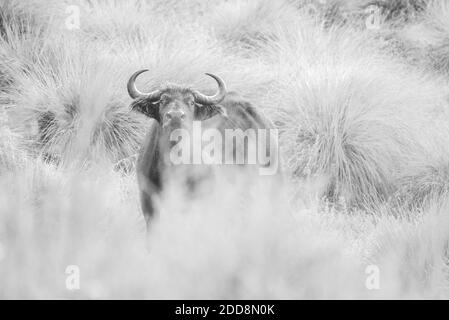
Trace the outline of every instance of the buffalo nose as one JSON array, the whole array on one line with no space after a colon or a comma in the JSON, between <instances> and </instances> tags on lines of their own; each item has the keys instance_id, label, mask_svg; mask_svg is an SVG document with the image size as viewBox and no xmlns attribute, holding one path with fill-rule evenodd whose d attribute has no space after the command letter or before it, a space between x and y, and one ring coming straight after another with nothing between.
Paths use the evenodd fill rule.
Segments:
<instances>
[{"instance_id":1,"label":"buffalo nose","mask_svg":"<svg viewBox=\"0 0 449 320\"><path fill-rule=\"evenodd\" d=\"M168 120L172 120L175 119L180 120L184 120L185 118L186 117L184 112L182 111L177 111L173 110L168 112L167 113L166 115Z\"/></svg>"}]
</instances>

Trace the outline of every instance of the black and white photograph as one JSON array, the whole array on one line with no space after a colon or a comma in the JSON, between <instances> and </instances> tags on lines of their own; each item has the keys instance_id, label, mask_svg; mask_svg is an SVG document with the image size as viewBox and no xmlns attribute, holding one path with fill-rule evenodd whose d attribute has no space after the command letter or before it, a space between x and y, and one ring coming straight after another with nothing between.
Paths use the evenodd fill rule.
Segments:
<instances>
[{"instance_id":1,"label":"black and white photograph","mask_svg":"<svg viewBox=\"0 0 449 320\"><path fill-rule=\"evenodd\" d=\"M275 300L449 300L449 0L0 0L0 300L114 300L179 301L163 311L173 319L210 318L215 314L248 317L285 315Z\"/></svg>"}]
</instances>

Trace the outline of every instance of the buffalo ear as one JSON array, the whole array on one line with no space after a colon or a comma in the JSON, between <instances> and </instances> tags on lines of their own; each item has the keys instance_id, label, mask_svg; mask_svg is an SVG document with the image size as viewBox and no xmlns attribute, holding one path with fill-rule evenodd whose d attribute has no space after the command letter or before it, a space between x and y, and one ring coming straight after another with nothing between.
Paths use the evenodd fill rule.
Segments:
<instances>
[{"instance_id":1,"label":"buffalo ear","mask_svg":"<svg viewBox=\"0 0 449 320\"><path fill-rule=\"evenodd\" d=\"M200 121L206 120L216 115L221 115L225 117L227 117L226 109L219 105L201 105L197 104L195 107L195 112L194 114L195 120Z\"/></svg>"},{"instance_id":2,"label":"buffalo ear","mask_svg":"<svg viewBox=\"0 0 449 320\"><path fill-rule=\"evenodd\" d=\"M149 102L146 98L138 98L132 102L131 107L130 105L131 110L139 112L145 115L158 121L159 122L160 120L159 105L156 101L156 103Z\"/></svg>"}]
</instances>

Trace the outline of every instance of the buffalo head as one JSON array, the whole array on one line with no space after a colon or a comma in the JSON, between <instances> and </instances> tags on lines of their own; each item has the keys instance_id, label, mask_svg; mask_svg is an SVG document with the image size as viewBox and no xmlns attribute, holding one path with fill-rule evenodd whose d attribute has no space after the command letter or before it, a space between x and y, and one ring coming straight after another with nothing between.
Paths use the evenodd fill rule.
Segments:
<instances>
[{"instance_id":1,"label":"buffalo head","mask_svg":"<svg viewBox=\"0 0 449 320\"><path fill-rule=\"evenodd\" d=\"M222 79L215 75L207 73L205 74L216 80L218 86L218 90L216 94L212 96L207 96L193 89L172 85L147 93L140 92L137 88L135 84L136 79L139 75L149 70L141 70L134 73L129 80L127 85L129 96L135 100L131 105L131 109L142 113L156 120L165 129L170 129L182 127L189 128L195 120L199 121L207 119L215 115L224 112L218 104L225 98L227 92L225 83Z\"/></svg>"}]
</instances>

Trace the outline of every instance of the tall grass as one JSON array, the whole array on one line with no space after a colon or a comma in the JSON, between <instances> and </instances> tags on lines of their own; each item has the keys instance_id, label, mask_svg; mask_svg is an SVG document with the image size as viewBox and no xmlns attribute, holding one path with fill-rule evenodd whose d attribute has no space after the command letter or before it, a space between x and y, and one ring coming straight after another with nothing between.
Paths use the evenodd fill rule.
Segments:
<instances>
[{"instance_id":1,"label":"tall grass","mask_svg":"<svg viewBox=\"0 0 449 320\"><path fill-rule=\"evenodd\" d=\"M305 9L311 1L128 1L28 2L11 0L1 3L0 45L0 298L429 298L447 298L447 160L448 88L439 66L431 67L427 59L412 66L409 59L391 49L382 32L390 33L398 41L417 47L405 41L415 27L426 28L434 37L424 36L435 48L445 42L445 12L435 3L423 9L396 9L403 28L388 23L380 32L362 29L364 1L332 1L327 5L317 5L318 13ZM210 71L224 78L229 88L249 100L279 126L283 181L220 172L194 197L185 194L176 183L170 186L157 204L160 212L147 236L140 209L133 165L150 120L130 112L126 84L131 73L143 67L152 70L137 81L140 89L149 91L171 81L207 92L214 90L214 84L203 74ZM65 269L70 264L80 267L81 290L67 290ZM66 6L74 4L80 6L80 29L68 30L65 26ZM379 290L367 290L365 267L378 265L381 277ZM131 170L115 171L124 161ZM416 3L403 1L410 8Z\"/></svg>"},{"instance_id":2,"label":"tall grass","mask_svg":"<svg viewBox=\"0 0 449 320\"><path fill-rule=\"evenodd\" d=\"M446 102L446 91L443 85L417 71L412 72L404 65L383 54L378 44L374 43L370 34L356 34L345 28L324 32L318 29L303 31L307 26L299 24L282 39L275 48L273 56L279 57L280 91L279 107L287 112L281 140L284 146L285 163L289 171L297 177L325 176L329 179L323 195L333 198L343 197L351 204L372 204L388 199L397 186L397 179L401 177L414 159L422 157L426 152L423 146L429 142L419 138L426 134L446 142L446 136L437 134L439 129L428 125L446 113L441 111Z\"/></svg>"}]
</instances>

